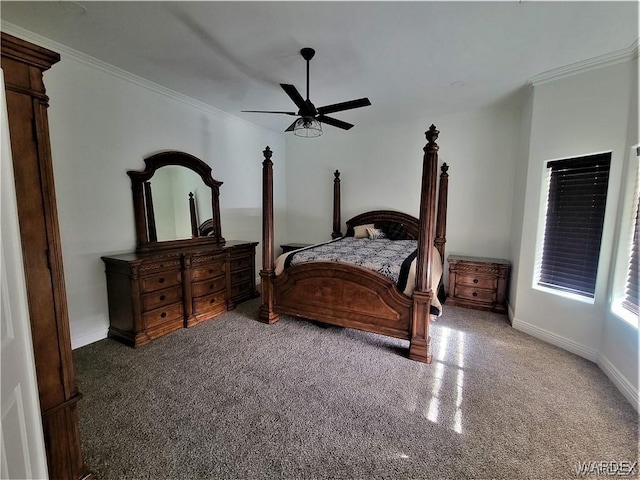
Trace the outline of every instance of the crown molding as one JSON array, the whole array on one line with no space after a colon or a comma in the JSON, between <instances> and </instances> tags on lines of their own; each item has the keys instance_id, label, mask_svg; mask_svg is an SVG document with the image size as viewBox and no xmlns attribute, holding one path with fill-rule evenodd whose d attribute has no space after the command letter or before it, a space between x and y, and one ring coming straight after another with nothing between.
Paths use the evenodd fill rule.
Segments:
<instances>
[{"instance_id":1,"label":"crown molding","mask_svg":"<svg viewBox=\"0 0 640 480\"><path fill-rule=\"evenodd\" d=\"M529 79L529 84L536 86L549 82L565 78L593 70L610 66L628 61L638 57L639 39L636 39L632 45L626 48L578 62L544 72L534 76Z\"/></svg>"},{"instance_id":2,"label":"crown molding","mask_svg":"<svg viewBox=\"0 0 640 480\"><path fill-rule=\"evenodd\" d=\"M4 32L61 54L62 60L66 56L71 58L80 63L159 94L171 99L182 103L224 120L229 120L239 122L246 126L262 133L267 133L286 140L285 134L275 132L255 124L222 110L158 84L108 63L20 27L5 21L0 21L0 31Z\"/></svg>"}]
</instances>

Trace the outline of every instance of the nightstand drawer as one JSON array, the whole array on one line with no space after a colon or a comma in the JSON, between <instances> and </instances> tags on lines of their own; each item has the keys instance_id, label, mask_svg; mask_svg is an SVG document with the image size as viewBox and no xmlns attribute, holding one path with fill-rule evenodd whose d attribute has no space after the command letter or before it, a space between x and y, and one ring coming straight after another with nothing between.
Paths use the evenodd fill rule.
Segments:
<instances>
[{"instance_id":1,"label":"nightstand drawer","mask_svg":"<svg viewBox=\"0 0 640 480\"><path fill-rule=\"evenodd\" d=\"M469 287L463 286L456 286L455 291L455 297L460 298L472 300L480 302L492 303L496 301L497 297L496 291L492 290Z\"/></svg>"},{"instance_id":2,"label":"nightstand drawer","mask_svg":"<svg viewBox=\"0 0 640 480\"><path fill-rule=\"evenodd\" d=\"M497 278L494 276L489 276L481 275L470 273L458 273L457 284L462 285L471 286L477 288L482 288L495 289L497 286Z\"/></svg>"}]
</instances>

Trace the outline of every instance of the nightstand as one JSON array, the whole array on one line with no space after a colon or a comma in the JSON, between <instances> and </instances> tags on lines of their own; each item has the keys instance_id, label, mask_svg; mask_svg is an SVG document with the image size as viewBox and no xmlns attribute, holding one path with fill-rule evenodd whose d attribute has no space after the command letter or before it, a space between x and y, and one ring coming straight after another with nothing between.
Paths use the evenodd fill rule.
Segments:
<instances>
[{"instance_id":1,"label":"nightstand","mask_svg":"<svg viewBox=\"0 0 640 480\"><path fill-rule=\"evenodd\" d=\"M475 309L492 311L502 313L506 313L506 289L510 268L510 264L507 260L490 258L460 256L450 255L448 259L449 267L449 290L446 304L460 306Z\"/></svg>"},{"instance_id":2,"label":"nightstand","mask_svg":"<svg viewBox=\"0 0 640 480\"><path fill-rule=\"evenodd\" d=\"M289 244L284 244L280 245L283 254L286 253L302 248L310 246L312 244L300 243L287 243Z\"/></svg>"}]
</instances>

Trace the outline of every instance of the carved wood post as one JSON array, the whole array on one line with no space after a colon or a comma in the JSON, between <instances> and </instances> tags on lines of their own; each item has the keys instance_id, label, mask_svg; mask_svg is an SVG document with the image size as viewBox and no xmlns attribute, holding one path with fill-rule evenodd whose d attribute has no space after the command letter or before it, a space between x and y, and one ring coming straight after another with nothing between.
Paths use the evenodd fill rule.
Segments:
<instances>
[{"instance_id":1,"label":"carved wood post","mask_svg":"<svg viewBox=\"0 0 640 480\"><path fill-rule=\"evenodd\" d=\"M219 203L219 185L215 185L217 186L212 187L212 218L215 230L215 237L219 243L224 243L225 239L222 237L221 230L221 217Z\"/></svg>"},{"instance_id":2,"label":"carved wood post","mask_svg":"<svg viewBox=\"0 0 640 480\"><path fill-rule=\"evenodd\" d=\"M148 180L144 184L144 190L146 211L148 228L148 238L150 242L157 242L157 235L155 218L152 195L151 184Z\"/></svg>"},{"instance_id":3,"label":"carved wood post","mask_svg":"<svg viewBox=\"0 0 640 480\"><path fill-rule=\"evenodd\" d=\"M445 258L446 228L447 199L448 197L448 172L449 166L445 163L442 164L441 169L438 192L437 218L436 221L435 245L440 255L444 272ZM445 298L444 284L442 281L439 286L437 295L441 302L443 302Z\"/></svg>"},{"instance_id":4,"label":"carved wood post","mask_svg":"<svg viewBox=\"0 0 640 480\"><path fill-rule=\"evenodd\" d=\"M188 199L189 204L190 218L192 238L196 238L199 236L199 232L197 219L195 201L193 193L189 191L189 201Z\"/></svg>"},{"instance_id":5,"label":"carved wood post","mask_svg":"<svg viewBox=\"0 0 640 480\"><path fill-rule=\"evenodd\" d=\"M429 129L425 134L428 142L424 149L420 212L420 226L418 240L418 248L416 270L416 288L413 294L413 312L409 355L410 359L430 364L432 358L429 348L430 341L429 332L431 303L434 293L431 288L431 275L433 256L434 230L436 210L435 206L436 200L438 153L439 146L435 143L439 133L434 124Z\"/></svg>"},{"instance_id":6,"label":"carved wood post","mask_svg":"<svg viewBox=\"0 0 640 480\"><path fill-rule=\"evenodd\" d=\"M270 324L277 322L279 318L273 308L273 294L272 281L275 275L274 270L274 233L273 210L273 164L271 160L272 152L268 146L263 152L264 157L263 166L263 242L262 246L263 268L260 272L261 282L261 292L262 300L258 318L260 322Z\"/></svg>"},{"instance_id":7,"label":"carved wood post","mask_svg":"<svg viewBox=\"0 0 640 480\"><path fill-rule=\"evenodd\" d=\"M337 169L334 174L334 185L333 208L333 226L332 239L342 237L341 228L341 222L340 213L341 209L340 188L340 173Z\"/></svg>"}]
</instances>

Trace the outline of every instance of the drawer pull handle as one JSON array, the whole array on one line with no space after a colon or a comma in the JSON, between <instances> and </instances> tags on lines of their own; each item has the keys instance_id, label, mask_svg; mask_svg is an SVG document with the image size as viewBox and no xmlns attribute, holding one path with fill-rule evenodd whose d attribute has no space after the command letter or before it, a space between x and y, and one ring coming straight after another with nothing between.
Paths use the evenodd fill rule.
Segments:
<instances>
[{"instance_id":1,"label":"drawer pull handle","mask_svg":"<svg viewBox=\"0 0 640 480\"><path fill-rule=\"evenodd\" d=\"M166 296L165 295L161 295L160 298L161 302L162 301L166 299Z\"/></svg>"},{"instance_id":2,"label":"drawer pull handle","mask_svg":"<svg viewBox=\"0 0 640 480\"><path fill-rule=\"evenodd\" d=\"M215 302L215 298L213 298L210 300L210 304L216 303Z\"/></svg>"},{"instance_id":3,"label":"drawer pull handle","mask_svg":"<svg viewBox=\"0 0 640 480\"><path fill-rule=\"evenodd\" d=\"M214 271L214 270L210 268L209 271L209 273L213 273Z\"/></svg>"},{"instance_id":4,"label":"drawer pull handle","mask_svg":"<svg viewBox=\"0 0 640 480\"><path fill-rule=\"evenodd\" d=\"M162 312L160 316L162 317L160 318L165 318L167 314L166 312Z\"/></svg>"},{"instance_id":5,"label":"drawer pull handle","mask_svg":"<svg viewBox=\"0 0 640 480\"><path fill-rule=\"evenodd\" d=\"M159 283L163 283L165 282L165 278L163 277L158 280Z\"/></svg>"},{"instance_id":6,"label":"drawer pull handle","mask_svg":"<svg viewBox=\"0 0 640 480\"><path fill-rule=\"evenodd\" d=\"M475 298L476 296L477 298L478 294L477 292L473 292L472 294Z\"/></svg>"},{"instance_id":7,"label":"drawer pull handle","mask_svg":"<svg viewBox=\"0 0 640 480\"><path fill-rule=\"evenodd\" d=\"M210 284L209 288L211 291L214 287L214 284L212 284L214 283Z\"/></svg>"},{"instance_id":8,"label":"drawer pull handle","mask_svg":"<svg viewBox=\"0 0 640 480\"><path fill-rule=\"evenodd\" d=\"M473 282L475 284L479 283L478 282L478 279L474 279Z\"/></svg>"}]
</instances>

